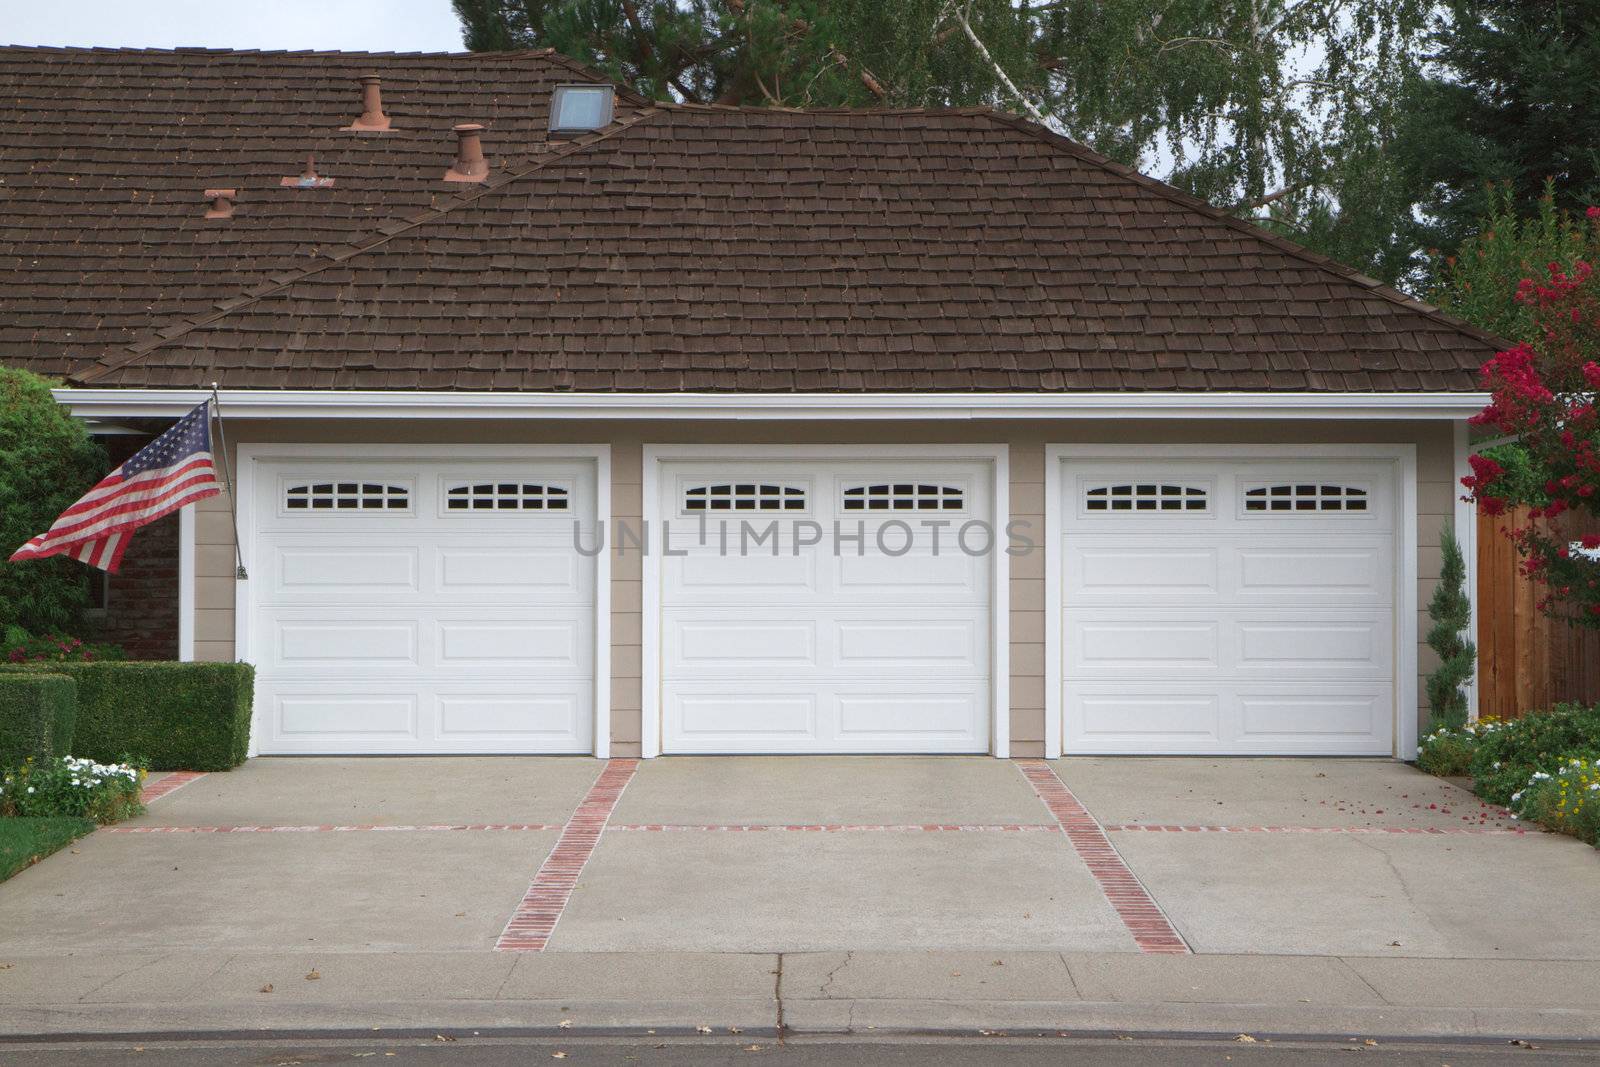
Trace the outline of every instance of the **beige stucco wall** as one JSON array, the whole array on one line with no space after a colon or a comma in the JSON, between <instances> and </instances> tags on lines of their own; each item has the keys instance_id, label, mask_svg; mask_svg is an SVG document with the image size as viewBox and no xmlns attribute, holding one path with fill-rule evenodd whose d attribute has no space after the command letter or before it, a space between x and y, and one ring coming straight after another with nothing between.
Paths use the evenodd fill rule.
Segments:
<instances>
[{"instance_id":1,"label":"beige stucco wall","mask_svg":"<svg viewBox=\"0 0 1600 1067\"><path fill-rule=\"evenodd\" d=\"M1269 444L1356 443L1414 444L1417 449L1418 501L1419 715L1426 715L1420 679L1437 664L1420 638L1426 631L1425 607L1438 577L1441 529L1452 519L1454 504L1453 428L1449 422L1293 422L1194 420L1062 420L974 422L626 423L515 420L442 423L382 420L229 422L229 443L394 443L398 457L408 448L447 443L610 443L612 450L611 519L638 522L642 516L642 448L645 443L832 443L836 444L999 443L1009 446L1011 518L1028 520L1039 538L1048 534L1044 527L1045 444L1138 443ZM1013 557L1010 591L1010 675L1012 755L1035 755L1043 751L1045 713L1044 552ZM611 698L613 754L630 755L639 752L641 695L642 560L634 553L612 555ZM219 495L200 504L196 525L196 659L224 660L234 658L233 546L228 501Z\"/></svg>"}]
</instances>

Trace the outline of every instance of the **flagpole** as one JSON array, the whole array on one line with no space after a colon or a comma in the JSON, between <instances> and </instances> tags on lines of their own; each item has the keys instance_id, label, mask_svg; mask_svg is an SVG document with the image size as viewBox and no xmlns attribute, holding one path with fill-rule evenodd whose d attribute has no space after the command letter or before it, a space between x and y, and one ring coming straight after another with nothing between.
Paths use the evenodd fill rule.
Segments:
<instances>
[{"instance_id":1,"label":"flagpole","mask_svg":"<svg viewBox=\"0 0 1600 1067\"><path fill-rule=\"evenodd\" d=\"M248 580L248 574L242 558L242 546L239 536L234 486L231 476L226 439L217 382L212 382L212 410L216 418L219 449L217 453L221 458L227 490L236 554L236 580Z\"/></svg>"}]
</instances>

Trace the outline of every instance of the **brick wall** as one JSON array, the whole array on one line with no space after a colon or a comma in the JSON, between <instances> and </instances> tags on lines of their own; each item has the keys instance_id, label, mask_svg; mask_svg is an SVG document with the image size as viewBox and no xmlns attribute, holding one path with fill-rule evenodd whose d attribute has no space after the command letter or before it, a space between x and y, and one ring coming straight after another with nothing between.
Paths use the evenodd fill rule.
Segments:
<instances>
[{"instance_id":1,"label":"brick wall","mask_svg":"<svg viewBox=\"0 0 1600 1067\"><path fill-rule=\"evenodd\" d=\"M127 547L119 573L110 576L104 616L92 622L95 639L121 645L130 659L176 659L178 655L178 597L179 517L175 513L138 530ZM120 464L151 439L143 437L120 436L104 440L113 466Z\"/></svg>"}]
</instances>

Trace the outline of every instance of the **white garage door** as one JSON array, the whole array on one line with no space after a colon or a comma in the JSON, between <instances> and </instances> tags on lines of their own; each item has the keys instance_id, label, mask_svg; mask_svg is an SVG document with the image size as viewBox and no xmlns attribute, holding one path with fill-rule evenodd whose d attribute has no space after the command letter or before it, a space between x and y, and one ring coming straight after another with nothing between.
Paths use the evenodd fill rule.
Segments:
<instances>
[{"instance_id":1,"label":"white garage door","mask_svg":"<svg viewBox=\"0 0 1600 1067\"><path fill-rule=\"evenodd\" d=\"M1063 462L1061 496L1063 747L1067 753L1389 754L1394 750L1396 622L1396 486L1392 463L1370 461L1240 461L1236 460L1070 461Z\"/></svg>"},{"instance_id":2,"label":"white garage door","mask_svg":"<svg viewBox=\"0 0 1600 1067\"><path fill-rule=\"evenodd\" d=\"M659 514L669 521L671 552L660 559L660 699L663 751L681 753L986 752L990 744L991 568L983 533L993 517L990 463L886 460L851 462L669 462L661 467ZM964 523L982 522L967 528L966 552L957 540ZM775 540L754 540L771 527Z\"/></svg>"},{"instance_id":3,"label":"white garage door","mask_svg":"<svg viewBox=\"0 0 1600 1067\"><path fill-rule=\"evenodd\" d=\"M375 462L356 459L258 461L254 476L251 654L258 670L258 749L264 753L574 753L591 751L594 714L595 565L574 549L573 522L585 524L585 545L594 544L595 468L593 460Z\"/></svg>"}]
</instances>

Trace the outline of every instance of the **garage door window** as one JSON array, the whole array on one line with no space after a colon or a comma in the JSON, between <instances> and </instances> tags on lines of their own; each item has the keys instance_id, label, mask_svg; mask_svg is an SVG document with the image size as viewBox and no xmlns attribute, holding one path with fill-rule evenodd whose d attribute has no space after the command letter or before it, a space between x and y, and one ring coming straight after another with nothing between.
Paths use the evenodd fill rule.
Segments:
<instances>
[{"instance_id":1,"label":"garage door window","mask_svg":"<svg viewBox=\"0 0 1600 1067\"><path fill-rule=\"evenodd\" d=\"M1208 493L1205 487L1178 484L1158 483L1125 483L1090 487L1085 492L1084 509L1090 512L1205 512L1208 507Z\"/></svg>"},{"instance_id":2,"label":"garage door window","mask_svg":"<svg viewBox=\"0 0 1600 1067\"><path fill-rule=\"evenodd\" d=\"M965 508L965 490L957 486L922 483L878 483L846 487L843 492L842 506L844 511L956 511Z\"/></svg>"},{"instance_id":3,"label":"garage door window","mask_svg":"<svg viewBox=\"0 0 1600 1067\"><path fill-rule=\"evenodd\" d=\"M569 487L544 483L495 482L450 485L446 491L446 509L452 511L569 511L571 496Z\"/></svg>"},{"instance_id":4,"label":"garage door window","mask_svg":"<svg viewBox=\"0 0 1600 1067\"><path fill-rule=\"evenodd\" d=\"M806 507L806 491L801 487L764 483L720 483L688 487L684 494L683 509L688 512L725 511L752 512L790 512L803 511Z\"/></svg>"},{"instance_id":5,"label":"garage door window","mask_svg":"<svg viewBox=\"0 0 1600 1067\"><path fill-rule=\"evenodd\" d=\"M289 511L341 511L404 510L409 507L410 490L407 486L384 483L362 482L320 482L290 485L285 489L284 506Z\"/></svg>"},{"instance_id":6,"label":"garage door window","mask_svg":"<svg viewBox=\"0 0 1600 1067\"><path fill-rule=\"evenodd\" d=\"M1364 512L1368 510L1369 491L1363 487L1322 483L1296 483L1248 486L1244 493L1244 507L1246 512Z\"/></svg>"}]
</instances>

